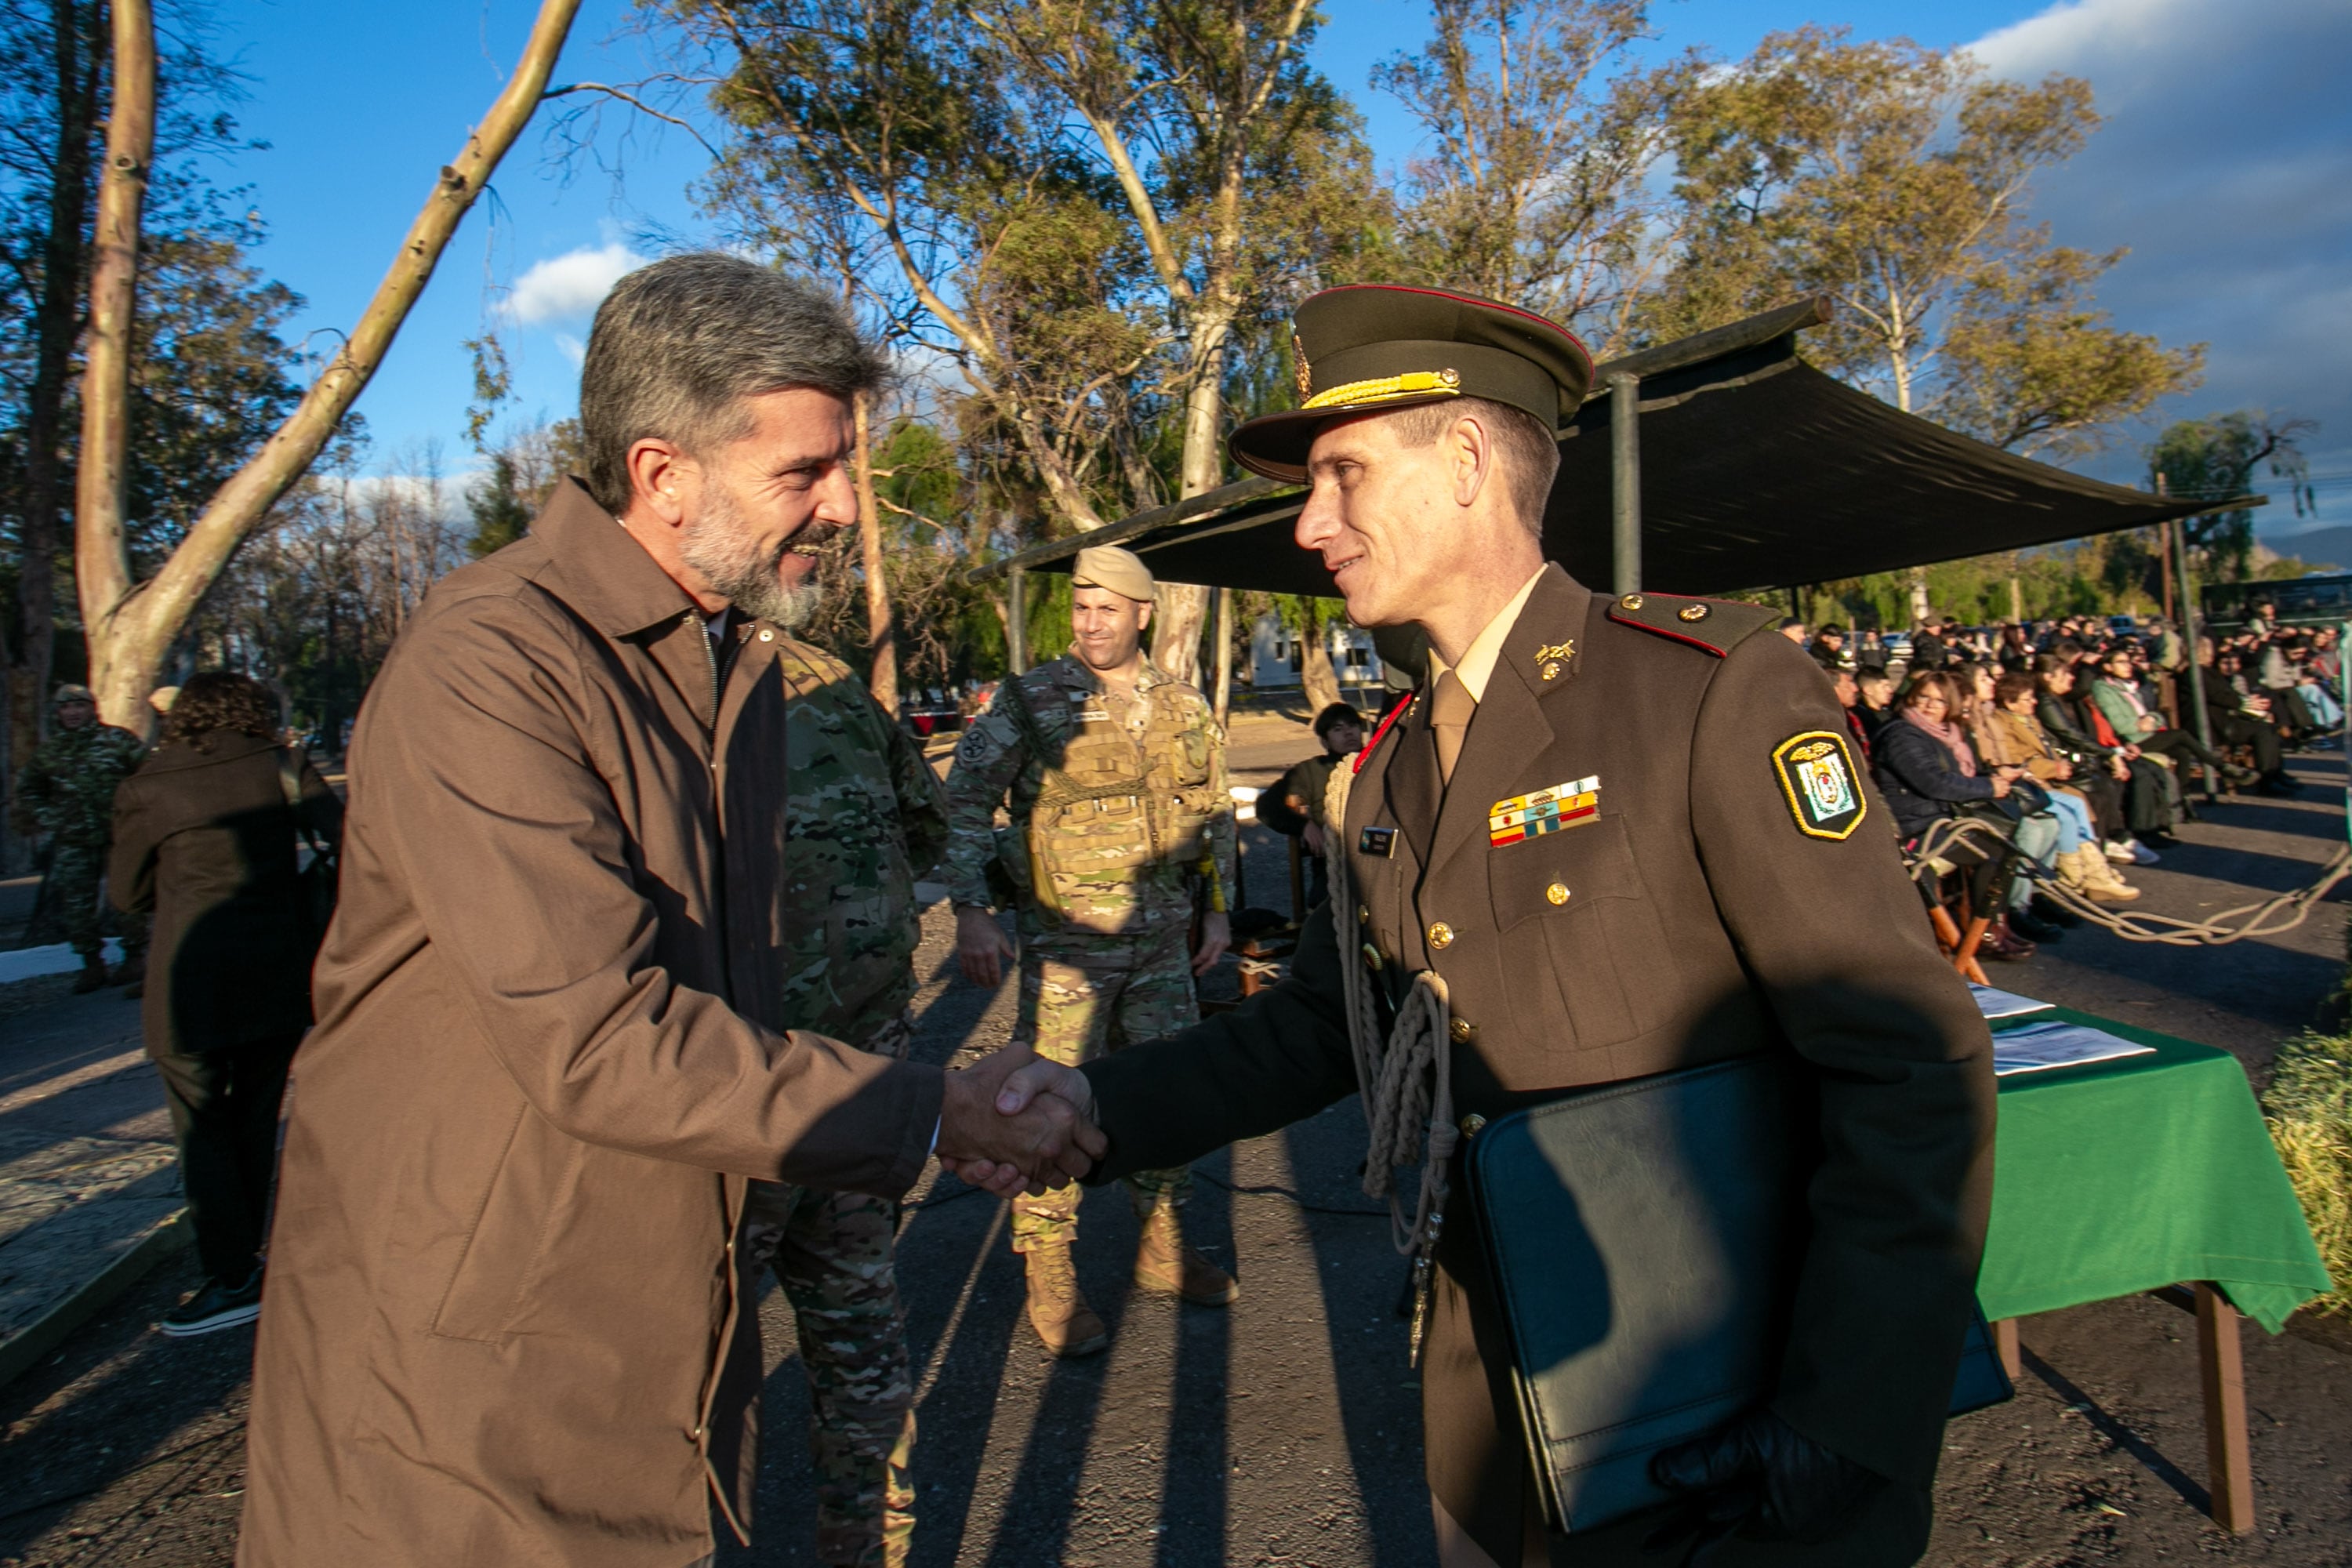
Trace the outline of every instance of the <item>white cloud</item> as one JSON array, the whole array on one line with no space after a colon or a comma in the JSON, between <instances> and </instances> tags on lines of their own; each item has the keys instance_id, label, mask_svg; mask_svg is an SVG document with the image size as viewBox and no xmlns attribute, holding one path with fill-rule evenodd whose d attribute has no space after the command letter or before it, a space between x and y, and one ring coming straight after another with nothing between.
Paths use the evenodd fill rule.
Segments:
<instances>
[{"instance_id":1,"label":"white cloud","mask_svg":"<svg viewBox=\"0 0 2352 1568\"><path fill-rule=\"evenodd\" d=\"M556 347L575 368L584 364L585 345L581 339L570 333L559 332L554 335Z\"/></svg>"},{"instance_id":2,"label":"white cloud","mask_svg":"<svg viewBox=\"0 0 2352 1568\"><path fill-rule=\"evenodd\" d=\"M2352 472L2352 383L2341 367L2352 333L2352 97L2341 88L2341 64L2352 56L2352 8L2339 0L2269 0L2225 6L2208 0L2066 0L1970 46L1997 76L2032 81L2054 72L2086 78L2106 121L2075 159L2036 182L2035 208L2060 242L2099 251L2127 246L2132 254L2104 280L2099 298L2120 325L2177 343L2210 343L2205 384L2158 410L2158 422L2244 406L2319 420L2307 448L2315 473ZM2092 467L2123 478L2138 468L2133 454L2118 452ZM2281 505L2263 527L2294 526L2293 512Z\"/></svg>"},{"instance_id":3,"label":"white cloud","mask_svg":"<svg viewBox=\"0 0 2352 1568\"><path fill-rule=\"evenodd\" d=\"M516 283L509 306L517 319L529 324L588 316L621 278L651 260L616 241L600 247L583 247L532 265Z\"/></svg>"}]
</instances>

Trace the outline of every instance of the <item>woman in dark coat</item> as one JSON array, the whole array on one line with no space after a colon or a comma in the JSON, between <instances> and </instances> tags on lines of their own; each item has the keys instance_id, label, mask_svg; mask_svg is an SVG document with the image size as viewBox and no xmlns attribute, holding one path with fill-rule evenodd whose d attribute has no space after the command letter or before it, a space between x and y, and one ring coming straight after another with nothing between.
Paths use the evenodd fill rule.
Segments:
<instances>
[{"instance_id":1,"label":"woman in dark coat","mask_svg":"<svg viewBox=\"0 0 2352 1568\"><path fill-rule=\"evenodd\" d=\"M1988 769L1969 746L1961 687L1948 673L1919 675L1906 689L1895 719L1883 726L1872 746L1873 773L1906 846L1913 844L1937 821L1956 815L1959 804L2006 799L2018 769ZM1939 850L1942 859L1969 870L1971 896L1978 910L1994 908L1990 858L1971 846L1959 841ZM1979 951L1991 958L2023 958L2034 952L2032 943L2011 931L2005 910L1995 916Z\"/></svg>"},{"instance_id":2,"label":"woman in dark coat","mask_svg":"<svg viewBox=\"0 0 2352 1568\"><path fill-rule=\"evenodd\" d=\"M146 1047L164 1080L205 1285L159 1325L167 1335L196 1334L252 1321L258 1314L261 1248L274 1168L278 1115L291 1057L310 1022L310 969L317 944L298 875L298 826L331 847L340 834L341 805L306 759L278 744L278 705L268 690L245 676L208 671L188 679L164 721L162 745L117 789L109 885L120 908L156 915L142 1016Z\"/></svg>"}]
</instances>

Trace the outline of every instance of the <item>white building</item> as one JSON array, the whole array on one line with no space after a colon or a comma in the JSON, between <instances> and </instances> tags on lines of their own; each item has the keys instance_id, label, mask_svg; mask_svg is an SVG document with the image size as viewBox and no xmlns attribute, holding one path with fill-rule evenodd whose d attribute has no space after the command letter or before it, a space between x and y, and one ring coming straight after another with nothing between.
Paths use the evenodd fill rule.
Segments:
<instances>
[{"instance_id":1,"label":"white building","mask_svg":"<svg viewBox=\"0 0 2352 1568\"><path fill-rule=\"evenodd\" d=\"M1277 616L1270 613L1260 616L1251 630L1251 682L1255 690L1300 687L1303 683L1304 647L1302 638L1283 626ZM1344 621L1325 624L1323 634L1337 680L1342 688L1379 686L1385 671L1374 648L1370 633Z\"/></svg>"}]
</instances>

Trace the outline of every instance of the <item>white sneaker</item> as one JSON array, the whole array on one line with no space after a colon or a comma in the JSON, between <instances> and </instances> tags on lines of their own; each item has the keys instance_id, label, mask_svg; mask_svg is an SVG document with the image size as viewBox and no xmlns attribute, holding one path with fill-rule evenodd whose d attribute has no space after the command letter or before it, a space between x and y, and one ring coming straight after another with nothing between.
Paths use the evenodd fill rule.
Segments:
<instances>
[{"instance_id":1,"label":"white sneaker","mask_svg":"<svg viewBox=\"0 0 2352 1568\"><path fill-rule=\"evenodd\" d=\"M2103 852L2109 860L2117 864L2137 864L2137 843L2131 840L2107 842L2102 845Z\"/></svg>"}]
</instances>

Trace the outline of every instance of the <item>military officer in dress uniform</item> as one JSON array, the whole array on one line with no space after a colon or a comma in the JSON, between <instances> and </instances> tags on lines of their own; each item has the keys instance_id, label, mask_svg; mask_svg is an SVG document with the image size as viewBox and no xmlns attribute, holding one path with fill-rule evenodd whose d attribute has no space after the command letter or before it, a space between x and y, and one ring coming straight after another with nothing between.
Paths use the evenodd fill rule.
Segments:
<instances>
[{"instance_id":1,"label":"military officer in dress uniform","mask_svg":"<svg viewBox=\"0 0 2352 1568\"><path fill-rule=\"evenodd\" d=\"M1989 1031L1937 948L1824 678L1767 608L1656 594L1598 595L1543 559L1539 532L1563 427L1591 375L1584 348L1553 322L1503 303L1437 289L1358 285L1318 292L1297 311L1301 408L1249 421L1231 439L1243 467L1312 486L1295 538L1318 552L1360 625L1419 624L1430 647L1422 684L1389 714L1354 766L1342 834L1357 907L1310 919L1290 976L1232 1013L1072 1071L1035 1063L1009 1082L1001 1110L1051 1090L1090 1110L1111 1142L1103 1173L1174 1164L1301 1118L1357 1089L1342 993L1356 964L1391 1005L1421 970L1446 983L1454 1104L1465 1127L1570 1090L1762 1052L1788 1052L1819 1094L1820 1163L1806 1187L1810 1218L1775 1397L1710 1437L1658 1457L1653 1473L1727 1528L1713 1563L1869 1568L1915 1562L1928 1538L1930 1489L1987 1220L1993 1117ZM1467 1205L1455 1204L1438 1247L1423 1370L1427 1468L1442 1562L1482 1565L1672 1561L1644 1552L1654 1518L1558 1538L1542 1527L1496 1304Z\"/></svg>"}]
</instances>

